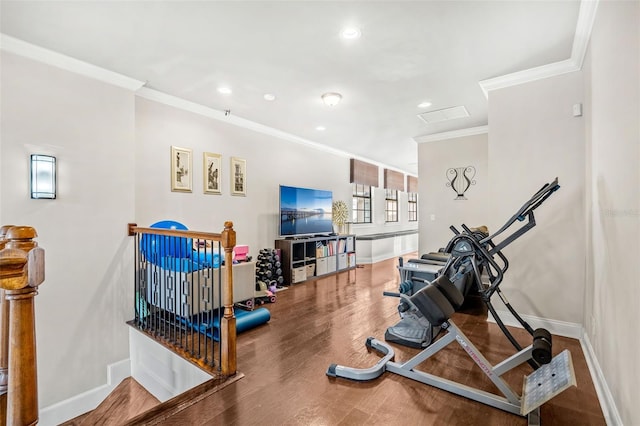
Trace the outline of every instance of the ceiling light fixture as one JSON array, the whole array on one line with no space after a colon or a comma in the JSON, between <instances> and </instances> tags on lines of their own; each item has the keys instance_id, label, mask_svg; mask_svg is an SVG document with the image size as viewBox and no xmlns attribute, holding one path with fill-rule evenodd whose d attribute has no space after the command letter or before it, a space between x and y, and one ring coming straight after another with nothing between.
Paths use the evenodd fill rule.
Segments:
<instances>
[{"instance_id":1,"label":"ceiling light fixture","mask_svg":"<svg viewBox=\"0 0 640 426\"><path fill-rule=\"evenodd\" d=\"M333 92L329 92L322 95L321 97L324 103L329 106L334 106L338 104L341 100L342 99L342 95L338 93Z\"/></svg>"},{"instance_id":2,"label":"ceiling light fixture","mask_svg":"<svg viewBox=\"0 0 640 426\"><path fill-rule=\"evenodd\" d=\"M267 93L263 96L266 101L274 101L276 98L275 94Z\"/></svg>"},{"instance_id":3,"label":"ceiling light fixture","mask_svg":"<svg viewBox=\"0 0 640 426\"><path fill-rule=\"evenodd\" d=\"M231 94L232 92L231 88L227 87L220 87L216 90L220 93L226 95Z\"/></svg>"},{"instance_id":4,"label":"ceiling light fixture","mask_svg":"<svg viewBox=\"0 0 640 426\"><path fill-rule=\"evenodd\" d=\"M326 130L326 127L324 126L320 126L322 125L316 127L317 132L318 131L322 131Z\"/></svg>"},{"instance_id":5,"label":"ceiling light fixture","mask_svg":"<svg viewBox=\"0 0 640 426\"><path fill-rule=\"evenodd\" d=\"M361 37L361 32L359 28L355 27L347 27L342 30L341 33L342 38L347 39L355 39Z\"/></svg>"},{"instance_id":6,"label":"ceiling light fixture","mask_svg":"<svg viewBox=\"0 0 640 426\"><path fill-rule=\"evenodd\" d=\"M433 104L430 102L426 101L424 102L423 102L419 104L418 105L419 108L427 108L431 106Z\"/></svg>"}]
</instances>

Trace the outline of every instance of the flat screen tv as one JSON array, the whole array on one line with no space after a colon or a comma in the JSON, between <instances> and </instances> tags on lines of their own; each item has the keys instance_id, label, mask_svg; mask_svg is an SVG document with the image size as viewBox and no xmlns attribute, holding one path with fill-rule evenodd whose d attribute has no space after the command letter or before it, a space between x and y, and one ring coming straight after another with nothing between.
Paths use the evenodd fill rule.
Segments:
<instances>
[{"instance_id":1,"label":"flat screen tv","mask_svg":"<svg viewBox=\"0 0 640 426\"><path fill-rule=\"evenodd\" d=\"M280 235L284 237L306 236L313 235L327 235L333 233L332 216L332 191L294 187L281 185L279 194L280 218Z\"/></svg>"}]
</instances>

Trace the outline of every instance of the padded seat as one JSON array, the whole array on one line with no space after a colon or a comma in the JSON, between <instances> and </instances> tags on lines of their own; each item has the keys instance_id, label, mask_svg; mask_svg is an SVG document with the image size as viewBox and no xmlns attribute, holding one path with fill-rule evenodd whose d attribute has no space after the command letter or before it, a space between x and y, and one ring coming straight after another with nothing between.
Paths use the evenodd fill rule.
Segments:
<instances>
[{"instance_id":1,"label":"padded seat","mask_svg":"<svg viewBox=\"0 0 640 426\"><path fill-rule=\"evenodd\" d=\"M422 260L438 262L439 263L444 264L449 260L450 256L451 255L447 253L435 252L430 252L432 253L427 253L422 255L420 259Z\"/></svg>"},{"instance_id":2,"label":"padded seat","mask_svg":"<svg viewBox=\"0 0 640 426\"><path fill-rule=\"evenodd\" d=\"M464 296L462 292L451 282L447 276L442 276L432 282L431 285L435 286L447 299L452 306L456 311L461 307L464 301ZM466 280L468 276L464 275L461 279Z\"/></svg>"},{"instance_id":3,"label":"padded seat","mask_svg":"<svg viewBox=\"0 0 640 426\"><path fill-rule=\"evenodd\" d=\"M410 299L420 312L432 325L439 326L449 319L454 312L462 305L464 298L462 294L446 276L440 276L430 284L415 293Z\"/></svg>"}]
</instances>

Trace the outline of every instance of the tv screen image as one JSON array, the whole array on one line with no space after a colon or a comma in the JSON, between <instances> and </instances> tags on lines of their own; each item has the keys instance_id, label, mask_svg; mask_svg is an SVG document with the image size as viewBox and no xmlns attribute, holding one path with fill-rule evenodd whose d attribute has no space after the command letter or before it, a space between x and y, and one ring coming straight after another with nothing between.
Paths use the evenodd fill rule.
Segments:
<instances>
[{"instance_id":1,"label":"tv screen image","mask_svg":"<svg viewBox=\"0 0 640 426\"><path fill-rule=\"evenodd\" d=\"M280 236L287 236L309 235L320 234L329 234L333 232L332 215L332 191L285 186L280 185Z\"/></svg>"}]
</instances>

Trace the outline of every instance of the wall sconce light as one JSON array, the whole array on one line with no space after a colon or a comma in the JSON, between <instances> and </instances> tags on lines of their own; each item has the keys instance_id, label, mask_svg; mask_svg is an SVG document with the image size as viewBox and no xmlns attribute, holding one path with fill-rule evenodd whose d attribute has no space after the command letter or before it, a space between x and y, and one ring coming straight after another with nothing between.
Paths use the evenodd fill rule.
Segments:
<instances>
[{"instance_id":1,"label":"wall sconce light","mask_svg":"<svg viewBox=\"0 0 640 426\"><path fill-rule=\"evenodd\" d=\"M31 199L56 199L56 157L45 155L33 154L31 157Z\"/></svg>"},{"instance_id":2,"label":"wall sconce light","mask_svg":"<svg viewBox=\"0 0 640 426\"><path fill-rule=\"evenodd\" d=\"M328 93L324 93L321 97L324 103L328 106L334 106L338 104L341 100L342 99L342 95L338 93L332 92Z\"/></svg>"}]
</instances>

